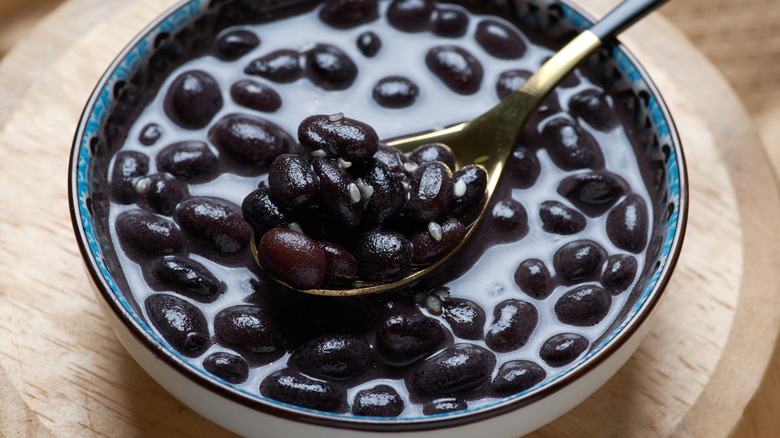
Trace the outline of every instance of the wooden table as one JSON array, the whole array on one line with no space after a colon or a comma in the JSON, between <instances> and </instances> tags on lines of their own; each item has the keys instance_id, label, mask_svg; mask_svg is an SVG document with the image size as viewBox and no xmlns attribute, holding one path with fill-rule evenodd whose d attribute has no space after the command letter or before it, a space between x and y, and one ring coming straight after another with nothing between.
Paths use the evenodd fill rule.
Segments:
<instances>
[{"instance_id":1,"label":"wooden table","mask_svg":"<svg viewBox=\"0 0 780 438\"><path fill-rule=\"evenodd\" d=\"M84 272L70 224L66 197L67 165L71 140L81 109L101 73L125 42L173 0L68 0L46 18L0 63L0 373L0 432L4 436L231 436L228 432L200 417L167 394L139 368L116 340L97 305ZM778 291L779 198L770 161L750 117L723 76L673 25L656 14L625 33L623 40L651 73L672 111L686 150L691 188L690 219L683 255L647 338L626 365L607 384L574 410L534 433L533 437L623 436L681 436L722 437L772 436L780 424L776 409L780 396L775 351L780 330L780 295ZM616 2L609 0L581 1L598 17Z\"/></svg>"}]
</instances>

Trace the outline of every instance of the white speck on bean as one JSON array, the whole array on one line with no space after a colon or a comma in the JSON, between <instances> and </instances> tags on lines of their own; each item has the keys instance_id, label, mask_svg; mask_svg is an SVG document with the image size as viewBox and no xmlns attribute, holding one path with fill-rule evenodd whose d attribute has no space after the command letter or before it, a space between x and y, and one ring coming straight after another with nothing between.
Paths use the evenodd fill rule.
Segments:
<instances>
[{"instance_id":1,"label":"white speck on bean","mask_svg":"<svg viewBox=\"0 0 780 438\"><path fill-rule=\"evenodd\" d=\"M441 241L443 235L443 231L441 225L436 222L432 221L428 223L428 231L432 238L438 242Z\"/></svg>"}]
</instances>

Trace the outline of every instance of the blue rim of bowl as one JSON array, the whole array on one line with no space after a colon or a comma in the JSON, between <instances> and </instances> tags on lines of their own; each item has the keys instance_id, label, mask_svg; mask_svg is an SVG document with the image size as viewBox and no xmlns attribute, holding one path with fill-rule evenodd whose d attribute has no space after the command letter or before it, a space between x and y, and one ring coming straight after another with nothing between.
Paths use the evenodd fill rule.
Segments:
<instances>
[{"instance_id":1,"label":"blue rim of bowl","mask_svg":"<svg viewBox=\"0 0 780 438\"><path fill-rule=\"evenodd\" d=\"M234 402L273 415L318 425L370 431L404 431L451 427L483 420L517 409L549 396L569 385L601 364L638 331L659 301L680 255L687 220L688 204L687 173L681 145L671 116L657 89L640 63L621 43L614 41L610 61L629 81L635 93L644 91L647 116L660 145L664 145L663 158L668 195L666 216L660 214L657 219L666 220L665 232L652 274L640 296L620 325L616 327L583 357L569 365L569 370L530 389L489 405L445 414L400 419L365 417L323 412L290 405L239 389L190 364L187 359L169 347L131 306L108 270L92 217L90 202L92 152L89 143L103 127L112 106L114 85L129 78L135 70L154 49L155 37L162 33L170 33L202 15L212 2L205 0L184 1L174 6L150 24L128 44L107 69L85 105L74 139L69 166L69 204L73 228L89 274L99 292L129 331L159 359L183 373L189 380ZM563 20L576 30L587 29L594 21L587 13L567 0L528 0L528 2L557 8L556 25ZM536 16L542 23L546 18Z\"/></svg>"}]
</instances>

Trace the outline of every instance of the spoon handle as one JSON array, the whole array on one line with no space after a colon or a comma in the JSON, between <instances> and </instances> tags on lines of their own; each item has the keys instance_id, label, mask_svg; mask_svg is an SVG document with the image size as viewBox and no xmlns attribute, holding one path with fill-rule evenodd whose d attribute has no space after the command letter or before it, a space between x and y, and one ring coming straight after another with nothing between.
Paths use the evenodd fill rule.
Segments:
<instances>
[{"instance_id":1,"label":"spoon handle","mask_svg":"<svg viewBox=\"0 0 780 438\"><path fill-rule=\"evenodd\" d=\"M634 23L648 13L669 0L626 0L617 6L599 21L592 26L589 30L602 41L619 33Z\"/></svg>"}]
</instances>

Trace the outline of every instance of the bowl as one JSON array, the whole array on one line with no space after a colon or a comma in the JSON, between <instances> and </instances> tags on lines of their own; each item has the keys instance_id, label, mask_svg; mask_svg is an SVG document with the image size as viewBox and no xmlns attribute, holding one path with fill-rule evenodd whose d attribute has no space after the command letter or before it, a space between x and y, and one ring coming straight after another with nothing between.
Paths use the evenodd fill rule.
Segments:
<instances>
[{"instance_id":1,"label":"bowl","mask_svg":"<svg viewBox=\"0 0 780 438\"><path fill-rule=\"evenodd\" d=\"M225 428L245 436L302 436L306 434L328 437L404 434L408 436L474 436L478 434L513 437L529 433L569 411L599 388L628 360L649 328L650 316L661 298L680 253L687 215L687 189L684 157L673 121L657 89L636 58L617 42L608 44L586 62L579 80L591 80L610 92L613 107L621 107L639 177L648 200L649 225L645 250L638 251L644 260L627 290L616 294L609 315L600 320L584 351L565 365L545 365L546 378L512 394L486 396L474 405L429 413L414 412L396 417L356 415L335 408L335 412L272 398L258 392L260 377L237 383L204 370L203 357L183 354L159 328L141 299L130 291L130 285L145 275L127 268L132 263L116 242L117 199L113 197L110 171L116 150L141 128L127 128L134 121L143 119L143 107L154 100L146 91L166 87L192 53L207 54L211 38L231 26L249 26L293 17L311 10L318 2L292 0L249 2L241 0L211 1L184 1L150 24L120 53L102 77L86 105L74 138L70 165L69 196L73 227L85 265L95 289L97 299L120 342L153 379L187 406ZM514 2L450 2L471 10L482 8L532 29L525 38L555 47L593 21L574 4L567 1L521 0ZM417 114L407 111L407 118L393 118L387 132L395 134L429 128L424 106ZM486 104L457 104L470 101L469 95L457 95L453 105L440 100L436 105L454 107L454 117L469 117L484 110ZM284 362L291 352L271 360L250 361L252 370ZM205 342L211 348L224 347L211 326ZM330 110L329 104L317 101L320 106L301 106L298 113ZM242 55L222 61L244 65L253 55ZM422 312L447 324L438 313L421 303ZM261 43L273 46L275 38L284 38L285 32L277 32ZM336 93L334 100L344 107L346 92ZM415 360L414 367L436 355L435 351ZM207 126L185 128L205 136ZM257 288L261 292L275 287L262 280ZM288 105L274 115L284 122ZM527 342L538 346L544 340L538 335ZM506 291L496 287L486 293L498 296ZM539 63L550 50L535 53ZM358 81L346 91L367 86ZM543 302L546 297L526 298L530 302ZM495 370L485 375L487 380L495 379ZM498 352L498 360L506 361L504 352ZM353 398L357 387L350 389L348 398ZM165 129L179 130L173 123ZM207 309L212 301L200 304ZM291 133L295 125L284 127ZM574 286L561 285L563 291Z\"/></svg>"}]
</instances>

